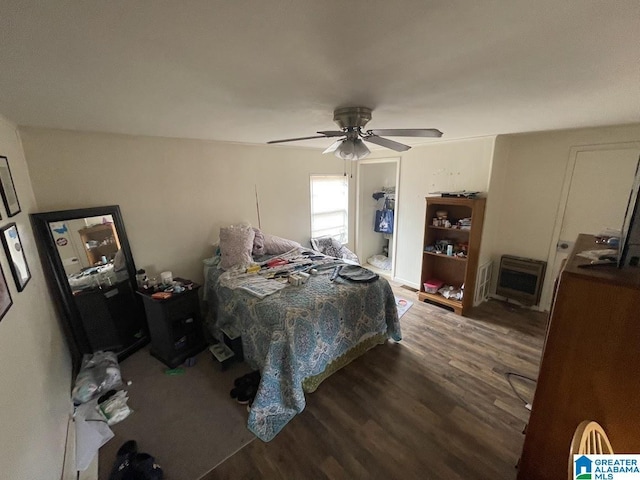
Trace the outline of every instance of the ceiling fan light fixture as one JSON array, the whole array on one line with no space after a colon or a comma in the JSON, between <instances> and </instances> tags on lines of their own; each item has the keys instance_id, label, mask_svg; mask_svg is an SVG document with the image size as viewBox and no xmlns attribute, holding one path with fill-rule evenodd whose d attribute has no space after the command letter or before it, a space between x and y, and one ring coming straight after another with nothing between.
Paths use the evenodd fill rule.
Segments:
<instances>
[{"instance_id":1,"label":"ceiling fan light fixture","mask_svg":"<svg viewBox=\"0 0 640 480\"><path fill-rule=\"evenodd\" d=\"M371 153L362 140L398 152L403 152L409 150L411 146L386 138L388 136L439 138L444 134L439 130L434 128L386 129L362 130L371 119L372 109L365 107L347 107L334 110L334 120L341 130L334 130L318 131L318 136L299 137L268 141L267 144L274 144L321 138L330 138L341 137L326 149L322 153L332 153L340 159L349 160L358 160L366 157Z\"/></svg>"},{"instance_id":2,"label":"ceiling fan light fixture","mask_svg":"<svg viewBox=\"0 0 640 480\"><path fill-rule=\"evenodd\" d=\"M370 151L361 139L357 138L355 139L346 139L341 142L335 150L334 153L336 157L346 160L351 160L355 161L367 157L370 153Z\"/></svg>"}]
</instances>

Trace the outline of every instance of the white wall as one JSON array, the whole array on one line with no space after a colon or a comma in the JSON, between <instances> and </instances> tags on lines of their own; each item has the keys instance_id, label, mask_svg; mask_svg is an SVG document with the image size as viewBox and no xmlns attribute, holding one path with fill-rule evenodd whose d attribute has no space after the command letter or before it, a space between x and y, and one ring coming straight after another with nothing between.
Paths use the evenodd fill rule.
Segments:
<instances>
[{"instance_id":1,"label":"white wall","mask_svg":"<svg viewBox=\"0 0 640 480\"><path fill-rule=\"evenodd\" d=\"M310 227L309 174L343 174L344 162L331 155L323 155L318 151L291 147L251 146L206 141L26 128L21 133L34 189L40 210L44 211L114 204L120 205L136 266L154 272L169 270L178 276L202 281L202 260L214 252L209 242L218 239L219 227L242 221L258 226L254 187L258 189L262 230L309 245ZM350 237L349 247L353 248L355 208L351 208L349 229ZM351 206L355 205L355 184L351 181Z\"/></svg>"},{"instance_id":2,"label":"white wall","mask_svg":"<svg viewBox=\"0 0 640 480\"><path fill-rule=\"evenodd\" d=\"M49 296L33 237L28 214L37 210L34 196L21 144L14 125L0 117L0 154L8 158L22 212L9 219L3 207L1 225L16 222L32 277L22 292L17 292L5 253L0 253L0 262L14 303L0 322L0 384L2 388L0 395L0 461L2 478L17 480L57 479L61 475L68 417L71 410L71 366L70 357Z\"/></svg>"},{"instance_id":3,"label":"white wall","mask_svg":"<svg viewBox=\"0 0 640 480\"><path fill-rule=\"evenodd\" d=\"M494 137L483 137L466 140L435 143L431 145L416 147L402 154L400 186L398 204L398 226L395 280L417 288L419 287L423 246L425 211L425 198L430 191L475 190L484 192L488 190L493 152Z\"/></svg>"},{"instance_id":4,"label":"white wall","mask_svg":"<svg viewBox=\"0 0 640 480\"><path fill-rule=\"evenodd\" d=\"M546 261L550 247L567 164L572 147L621 143L640 140L640 124L621 126L545 132L498 137L501 148L496 151L496 161L504 171L496 177L499 194L502 198L498 205L498 215L499 221L493 230L491 249L495 261L503 254L516 255ZM549 310L551 298L546 294L541 300L540 307L545 310ZM554 282L548 268L546 282ZM494 184L492 180L490 198L493 194Z\"/></svg>"},{"instance_id":5,"label":"white wall","mask_svg":"<svg viewBox=\"0 0 640 480\"><path fill-rule=\"evenodd\" d=\"M157 271L168 269L179 275L201 279L201 260L213 252L207 242L216 237L220 226L243 220L257 224L254 185L258 186L263 230L307 244L309 235L309 173L343 173L344 163L334 157L306 149L239 145L202 141L76 132L42 129L24 129L21 134L40 211L120 203L137 265ZM570 147L640 140L640 125L624 126L491 137L437 143L413 148L402 155L398 213L396 280L417 288L419 284L424 222L425 195L432 191L461 189L488 191L480 263L492 258L496 263L504 253L546 260L550 244ZM352 249L355 213L351 210L350 245ZM372 157L380 158L388 152L376 152ZM352 181L351 192L355 200L355 189Z\"/></svg>"},{"instance_id":6,"label":"white wall","mask_svg":"<svg viewBox=\"0 0 640 480\"><path fill-rule=\"evenodd\" d=\"M493 262L493 270L494 276L499 263L500 253L499 253L502 224L502 203L504 202L507 165L509 143L505 136L499 136L495 139L493 151L493 159L491 164L487 200L485 208L485 214L481 244L481 249L479 261L479 267L488 262Z\"/></svg>"}]
</instances>

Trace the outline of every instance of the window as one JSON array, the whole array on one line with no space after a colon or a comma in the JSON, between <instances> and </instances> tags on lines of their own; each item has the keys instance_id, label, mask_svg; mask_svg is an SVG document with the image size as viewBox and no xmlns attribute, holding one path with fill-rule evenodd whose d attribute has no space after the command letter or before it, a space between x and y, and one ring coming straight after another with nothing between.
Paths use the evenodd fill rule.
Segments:
<instances>
[{"instance_id":1,"label":"window","mask_svg":"<svg viewBox=\"0 0 640 480\"><path fill-rule=\"evenodd\" d=\"M311 238L329 235L344 244L348 242L348 177L341 175L321 176L312 174L310 183L311 191Z\"/></svg>"}]
</instances>

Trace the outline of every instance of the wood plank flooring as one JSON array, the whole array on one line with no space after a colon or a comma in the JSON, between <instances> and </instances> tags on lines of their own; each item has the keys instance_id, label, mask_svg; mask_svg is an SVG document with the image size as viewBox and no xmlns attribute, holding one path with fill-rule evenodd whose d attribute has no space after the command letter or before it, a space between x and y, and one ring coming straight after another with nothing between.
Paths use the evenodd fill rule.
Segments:
<instances>
[{"instance_id":1,"label":"wood plank flooring","mask_svg":"<svg viewBox=\"0 0 640 480\"><path fill-rule=\"evenodd\" d=\"M537 375L546 324L547 315L496 301L486 302L471 313L471 317L460 317L438 307L418 302L415 293L394 285L396 295L416 302L401 320L403 340L376 347L325 381L314 394L307 395L307 408L289 423L272 442L254 441L206 475L202 480L237 479L354 479L358 478L413 479L515 479L515 468L524 440L522 432L530 414L506 381L505 373L513 372L533 378ZM533 395L534 383L511 377L517 391L530 402Z\"/></svg>"}]
</instances>

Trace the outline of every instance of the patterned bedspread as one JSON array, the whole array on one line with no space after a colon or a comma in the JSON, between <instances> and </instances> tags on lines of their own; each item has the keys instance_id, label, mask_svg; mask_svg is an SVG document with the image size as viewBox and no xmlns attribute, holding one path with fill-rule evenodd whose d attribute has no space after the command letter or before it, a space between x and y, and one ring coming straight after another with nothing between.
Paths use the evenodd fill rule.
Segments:
<instances>
[{"instance_id":1,"label":"patterned bedspread","mask_svg":"<svg viewBox=\"0 0 640 480\"><path fill-rule=\"evenodd\" d=\"M370 283L357 283L338 277L332 283L329 279L333 269L328 267L309 278L306 284L298 286L291 285L262 299L240 289L230 289L219 285L219 278L222 271L215 267L207 267L205 271L205 294L209 307L206 317L207 326L215 338L220 338L219 329L231 324L241 331L245 359L252 367L261 371L262 379L248 417L248 428L263 441L270 441L298 413L305 408L304 390L313 391L326 376L374 346L385 342L389 336L398 342L402 338L394 296L390 284L382 278Z\"/></svg>"}]
</instances>

